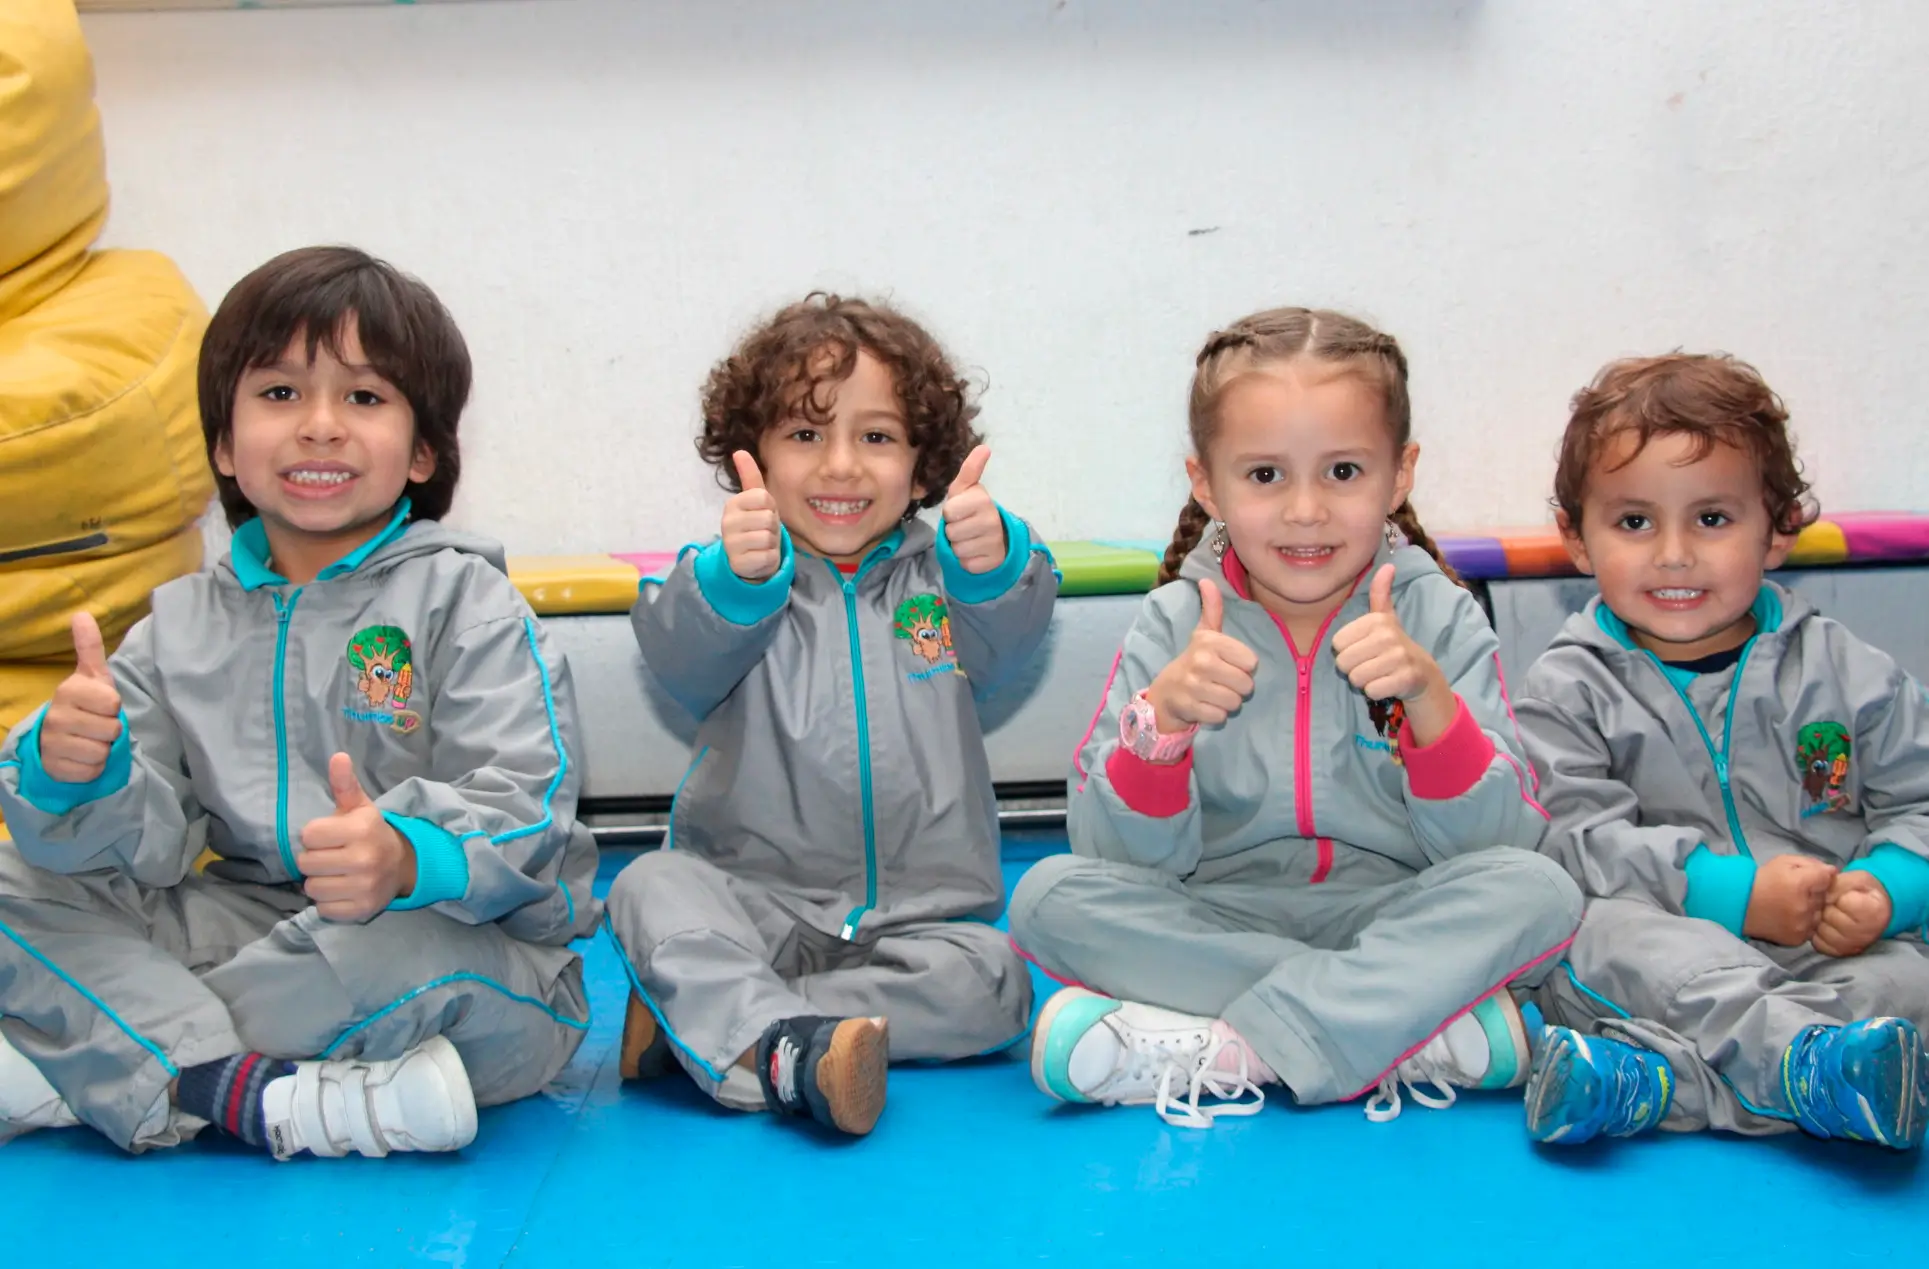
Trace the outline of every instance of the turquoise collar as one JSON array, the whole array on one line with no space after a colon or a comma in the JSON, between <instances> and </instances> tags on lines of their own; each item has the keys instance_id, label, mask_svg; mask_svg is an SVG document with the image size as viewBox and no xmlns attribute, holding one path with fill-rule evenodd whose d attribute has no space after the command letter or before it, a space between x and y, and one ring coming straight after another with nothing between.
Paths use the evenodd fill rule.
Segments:
<instances>
[{"instance_id":1,"label":"turquoise collar","mask_svg":"<svg viewBox=\"0 0 1929 1269\"><path fill-rule=\"evenodd\" d=\"M1772 587L1765 584L1760 589L1750 611L1757 625L1756 637L1777 632L1783 620L1783 608ZM1596 624L1604 633L1628 650L1641 650L1624 623L1603 600L1597 604L1595 615Z\"/></svg>"},{"instance_id":2,"label":"turquoise collar","mask_svg":"<svg viewBox=\"0 0 1929 1269\"><path fill-rule=\"evenodd\" d=\"M287 579L273 571L267 564L269 552L265 528L258 516L241 525L233 535L230 557L237 580L246 592L266 586L286 585ZM316 581L332 580L356 570L377 550L400 537L408 525L411 512L410 500L404 496L398 503L390 521L381 532L320 572Z\"/></svg>"}]
</instances>

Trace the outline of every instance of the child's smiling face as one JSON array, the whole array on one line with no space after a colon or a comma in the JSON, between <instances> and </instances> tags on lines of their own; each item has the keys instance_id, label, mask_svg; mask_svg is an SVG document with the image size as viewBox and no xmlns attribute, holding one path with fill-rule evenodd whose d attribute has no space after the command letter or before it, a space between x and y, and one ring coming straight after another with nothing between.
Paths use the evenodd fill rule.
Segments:
<instances>
[{"instance_id":1,"label":"child's smiling face","mask_svg":"<svg viewBox=\"0 0 1929 1269\"><path fill-rule=\"evenodd\" d=\"M891 372L875 357L860 348L851 375L829 389L829 418L821 424L799 415L778 421L761 436L757 453L766 486L776 502L779 517L800 548L838 564L858 564L899 526L914 500L922 499L928 491L914 480L918 451L913 447Z\"/></svg>"},{"instance_id":2,"label":"child's smiling face","mask_svg":"<svg viewBox=\"0 0 1929 1269\"><path fill-rule=\"evenodd\" d=\"M1255 600L1294 627L1314 630L1345 600L1383 542L1386 520L1411 491L1419 446L1395 447L1381 392L1350 367L1307 358L1256 369L1229 384L1220 398L1209 454L1187 461L1195 497L1210 515L1224 523L1231 543L1247 572Z\"/></svg>"},{"instance_id":3,"label":"child's smiling face","mask_svg":"<svg viewBox=\"0 0 1929 1269\"><path fill-rule=\"evenodd\" d=\"M230 434L217 444L213 458L220 473L234 478L263 521L272 554L283 573L293 578L312 554L324 566L375 535L387 522L409 481L426 481L436 468L434 452L417 440L413 412L405 396L368 364L353 317L343 323L332 348L324 339L309 360L306 333L299 330L274 364L246 369L237 385Z\"/></svg>"},{"instance_id":4,"label":"child's smiling face","mask_svg":"<svg viewBox=\"0 0 1929 1269\"><path fill-rule=\"evenodd\" d=\"M1755 461L1740 448L1714 442L1697 458L1697 438L1681 432L1659 434L1640 449L1636 432L1624 430L1608 438L1587 475L1578 527L1561 515L1562 538L1577 567L1597 578L1604 603L1626 624L1635 643L1667 661L1690 661L1738 647L1755 633L1751 611L1766 571L1784 563L1795 537L1772 531L1761 473Z\"/></svg>"}]
</instances>

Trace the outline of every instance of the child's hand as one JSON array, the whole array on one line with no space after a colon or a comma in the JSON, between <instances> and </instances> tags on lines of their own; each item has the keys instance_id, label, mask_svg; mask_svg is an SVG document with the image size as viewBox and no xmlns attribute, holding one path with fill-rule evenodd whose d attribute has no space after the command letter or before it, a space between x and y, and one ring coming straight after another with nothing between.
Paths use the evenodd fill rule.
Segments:
<instances>
[{"instance_id":1,"label":"child's hand","mask_svg":"<svg viewBox=\"0 0 1929 1269\"><path fill-rule=\"evenodd\" d=\"M1842 871L1834 877L1812 939L1815 950L1827 956L1844 957L1859 955L1883 935L1893 916L1893 899L1881 881L1867 871Z\"/></svg>"},{"instance_id":2,"label":"child's hand","mask_svg":"<svg viewBox=\"0 0 1929 1269\"><path fill-rule=\"evenodd\" d=\"M1391 563L1382 566L1371 583L1369 613L1352 621L1331 638L1338 668L1357 689L1373 700L1400 699L1406 703L1406 715L1417 743L1423 747L1437 741L1454 721L1458 707L1451 687L1435 660L1406 634L1393 607L1392 592L1396 569Z\"/></svg>"},{"instance_id":3,"label":"child's hand","mask_svg":"<svg viewBox=\"0 0 1929 1269\"><path fill-rule=\"evenodd\" d=\"M727 501L722 517L721 538L731 570L748 583L762 581L776 574L782 562L780 522L774 498L765 488L756 460L749 452L739 450L732 455L742 490Z\"/></svg>"},{"instance_id":4,"label":"child's hand","mask_svg":"<svg viewBox=\"0 0 1929 1269\"><path fill-rule=\"evenodd\" d=\"M303 888L323 918L336 921L361 922L381 912L397 897L413 893L418 879L414 849L385 819L359 783L348 754L338 752L330 759L329 778L336 805L335 814L311 820L302 830L297 867L307 879Z\"/></svg>"},{"instance_id":5,"label":"child's hand","mask_svg":"<svg viewBox=\"0 0 1929 1269\"><path fill-rule=\"evenodd\" d=\"M1814 935L1837 871L1833 866L1802 854L1779 855L1761 864L1756 871L1751 898L1744 918L1743 933L1749 938L1789 947L1805 944Z\"/></svg>"},{"instance_id":6,"label":"child's hand","mask_svg":"<svg viewBox=\"0 0 1929 1269\"><path fill-rule=\"evenodd\" d=\"M1254 691L1254 674L1260 661L1256 653L1237 639L1223 633L1223 599L1214 581L1202 579L1198 584L1203 614L1186 648L1155 679L1147 690L1147 698L1154 708L1159 732L1173 734L1195 725L1222 724Z\"/></svg>"},{"instance_id":7,"label":"child's hand","mask_svg":"<svg viewBox=\"0 0 1929 1269\"><path fill-rule=\"evenodd\" d=\"M73 614L71 627L78 668L58 686L39 728L40 765L52 779L67 783L88 783L102 775L111 746L122 735L119 714L123 705L107 663L102 635L94 618L84 611Z\"/></svg>"},{"instance_id":8,"label":"child's hand","mask_svg":"<svg viewBox=\"0 0 1929 1269\"><path fill-rule=\"evenodd\" d=\"M945 531L953 552L966 572L976 574L990 572L1004 562L1008 549L1003 520L993 499L981 483L984 471L991 455L989 447L981 444L969 454L949 489L942 509Z\"/></svg>"}]
</instances>

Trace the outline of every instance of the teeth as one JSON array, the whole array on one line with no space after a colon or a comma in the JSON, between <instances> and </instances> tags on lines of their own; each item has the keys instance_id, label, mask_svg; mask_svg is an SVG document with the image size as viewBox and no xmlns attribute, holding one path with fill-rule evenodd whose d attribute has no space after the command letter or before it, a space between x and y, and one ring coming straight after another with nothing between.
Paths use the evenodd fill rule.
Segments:
<instances>
[{"instance_id":1,"label":"teeth","mask_svg":"<svg viewBox=\"0 0 1929 1269\"><path fill-rule=\"evenodd\" d=\"M1698 597L1705 592L1698 589L1657 589L1652 592L1656 598L1665 601L1687 601Z\"/></svg>"},{"instance_id":2,"label":"teeth","mask_svg":"<svg viewBox=\"0 0 1929 1269\"><path fill-rule=\"evenodd\" d=\"M840 516L861 514L870 504L870 500L837 500L814 498L807 500L815 510L827 515Z\"/></svg>"},{"instance_id":3,"label":"teeth","mask_svg":"<svg viewBox=\"0 0 1929 1269\"><path fill-rule=\"evenodd\" d=\"M1280 549L1282 553L1290 556L1302 558L1317 558L1331 553L1331 548L1321 547L1290 547Z\"/></svg>"},{"instance_id":4,"label":"teeth","mask_svg":"<svg viewBox=\"0 0 1929 1269\"><path fill-rule=\"evenodd\" d=\"M330 486L342 484L352 478L352 473L341 471L327 471L298 470L288 473L287 478L294 483L315 486Z\"/></svg>"}]
</instances>

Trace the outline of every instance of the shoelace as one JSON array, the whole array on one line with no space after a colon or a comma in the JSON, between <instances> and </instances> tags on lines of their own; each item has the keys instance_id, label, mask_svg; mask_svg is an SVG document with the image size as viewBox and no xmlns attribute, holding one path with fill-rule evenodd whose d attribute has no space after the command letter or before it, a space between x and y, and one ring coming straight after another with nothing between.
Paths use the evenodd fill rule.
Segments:
<instances>
[{"instance_id":1,"label":"shoelace","mask_svg":"<svg viewBox=\"0 0 1929 1269\"><path fill-rule=\"evenodd\" d=\"M1430 1109L1443 1110L1455 1105L1458 1096L1448 1074L1458 1072L1447 1062L1423 1049L1384 1076L1365 1108L1366 1119L1375 1123L1389 1122L1399 1117L1402 1109L1401 1085L1405 1086L1407 1092L1417 1104ZM1425 1086L1434 1089L1440 1096L1431 1095L1424 1090Z\"/></svg>"},{"instance_id":2,"label":"shoelace","mask_svg":"<svg viewBox=\"0 0 1929 1269\"><path fill-rule=\"evenodd\" d=\"M1154 1111L1170 1125L1210 1129L1217 1117L1253 1115L1263 1108L1265 1095L1260 1087L1251 1081L1244 1048L1237 1049L1238 1065L1236 1072L1213 1069L1227 1042L1216 1038L1196 1057L1159 1049L1151 1053L1139 1052L1135 1055L1160 1062ZM1174 1085L1183 1082L1185 1094L1182 1100L1173 1101ZM1201 1107L1200 1100L1203 1094L1215 1099L1218 1104Z\"/></svg>"}]
</instances>

